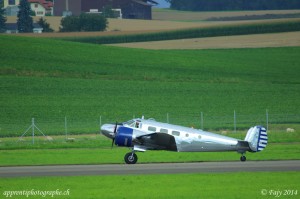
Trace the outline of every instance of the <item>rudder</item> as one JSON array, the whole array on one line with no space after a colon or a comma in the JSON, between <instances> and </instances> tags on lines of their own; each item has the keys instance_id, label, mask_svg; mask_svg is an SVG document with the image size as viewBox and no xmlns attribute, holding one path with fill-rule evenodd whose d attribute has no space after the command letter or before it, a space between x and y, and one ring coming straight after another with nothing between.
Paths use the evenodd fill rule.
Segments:
<instances>
[{"instance_id":1,"label":"rudder","mask_svg":"<svg viewBox=\"0 0 300 199\"><path fill-rule=\"evenodd\" d=\"M245 141L247 141L252 152L259 152L263 150L267 145L268 139L267 132L265 128L261 126L254 126L249 129L245 138Z\"/></svg>"}]
</instances>

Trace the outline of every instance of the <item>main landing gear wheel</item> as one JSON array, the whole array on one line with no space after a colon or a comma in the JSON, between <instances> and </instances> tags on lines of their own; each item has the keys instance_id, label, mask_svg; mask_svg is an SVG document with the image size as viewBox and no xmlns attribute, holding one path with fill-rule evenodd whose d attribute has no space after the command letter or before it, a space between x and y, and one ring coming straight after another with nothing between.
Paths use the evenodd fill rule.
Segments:
<instances>
[{"instance_id":1,"label":"main landing gear wheel","mask_svg":"<svg viewBox=\"0 0 300 199\"><path fill-rule=\"evenodd\" d=\"M130 152L126 154L124 158L124 159L127 165L128 164L135 164L137 162L138 158L136 154L131 152Z\"/></svg>"},{"instance_id":2,"label":"main landing gear wheel","mask_svg":"<svg viewBox=\"0 0 300 199\"><path fill-rule=\"evenodd\" d=\"M244 162L246 161L246 156L242 155L240 158L241 161Z\"/></svg>"}]
</instances>

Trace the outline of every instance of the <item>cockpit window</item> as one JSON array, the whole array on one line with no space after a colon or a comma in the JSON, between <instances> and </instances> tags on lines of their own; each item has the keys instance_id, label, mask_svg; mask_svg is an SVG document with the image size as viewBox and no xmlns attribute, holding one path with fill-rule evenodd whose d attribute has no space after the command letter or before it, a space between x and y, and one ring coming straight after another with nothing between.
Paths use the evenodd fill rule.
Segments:
<instances>
[{"instance_id":1,"label":"cockpit window","mask_svg":"<svg viewBox=\"0 0 300 199\"><path fill-rule=\"evenodd\" d=\"M130 120L128 121L123 123L124 126L135 127L135 120Z\"/></svg>"},{"instance_id":2,"label":"cockpit window","mask_svg":"<svg viewBox=\"0 0 300 199\"><path fill-rule=\"evenodd\" d=\"M140 126L140 122L138 121L136 121L135 126L135 128L139 128Z\"/></svg>"},{"instance_id":3,"label":"cockpit window","mask_svg":"<svg viewBox=\"0 0 300 199\"><path fill-rule=\"evenodd\" d=\"M124 127L125 126L136 128L141 128L142 125L141 120L130 120L128 121L123 123Z\"/></svg>"}]
</instances>

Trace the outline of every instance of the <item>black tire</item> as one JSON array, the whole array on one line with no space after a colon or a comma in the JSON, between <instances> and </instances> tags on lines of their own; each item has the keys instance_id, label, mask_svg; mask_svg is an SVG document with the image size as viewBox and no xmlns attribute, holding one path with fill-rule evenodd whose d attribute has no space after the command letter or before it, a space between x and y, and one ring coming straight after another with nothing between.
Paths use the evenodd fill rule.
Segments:
<instances>
[{"instance_id":1,"label":"black tire","mask_svg":"<svg viewBox=\"0 0 300 199\"><path fill-rule=\"evenodd\" d=\"M128 164L135 164L137 162L138 158L136 154L131 152L129 153L127 153L124 158L124 159L127 165Z\"/></svg>"},{"instance_id":2,"label":"black tire","mask_svg":"<svg viewBox=\"0 0 300 199\"><path fill-rule=\"evenodd\" d=\"M246 156L241 156L240 159L243 163L244 162L246 161Z\"/></svg>"}]
</instances>

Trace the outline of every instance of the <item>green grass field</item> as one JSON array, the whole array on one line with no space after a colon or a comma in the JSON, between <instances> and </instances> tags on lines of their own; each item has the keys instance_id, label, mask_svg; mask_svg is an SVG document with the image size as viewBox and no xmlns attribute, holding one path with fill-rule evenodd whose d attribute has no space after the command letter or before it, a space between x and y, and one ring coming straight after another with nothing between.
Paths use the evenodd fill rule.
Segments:
<instances>
[{"instance_id":1,"label":"green grass field","mask_svg":"<svg viewBox=\"0 0 300 199\"><path fill-rule=\"evenodd\" d=\"M297 118L288 119L284 115L298 115L300 108L299 76L300 72L299 64L300 60L298 47L283 48L209 50L152 50L130 49L35 38L28 38L0 35L1 44L0 53L1 62L0 67L0 77L1 87L0 102L1 110L0 119L1 123L0 136L19 136L31 125L31 117L35 118L38 125L46 134L64 134L64 117L68 118L70 133L95 133L99 131L99 116L104 117L103 122L123 121L130 119L134 116L139 117L143 114L147 117L152 117L160 121L166 121L166 112L171 114L170 122L187 126L199 127L199 116L202 111L205 117L205 129L232 129L232 122L233 109L240 115L246 115L238 121L238 128L246 129L250 126L258 124L265 124L265 110L270 112L270 124L282 124L299 123ZM222 121L214 119L214 115L223 116L229 116L230 120ZM278 113L284 116L277 118Z\"/></svg>"},{"instance_id":2,"label":"green grass field","mask_svg":"<svg viewBox=\"0 0 300 199\"><path fill-rule=\"evenodd\" d=\"M238 123L238 128L245 129L251 125L263 122L266 108L273 116L270 127L283 128L293 126L298 127L299 120L274 116L279 115L298 115L300 108L299 54L300 48L277 48L222 50L182 50L157 51L111 47L51 40L0 35L0 84L1 88L0 99L1 112L0 117L0 162L1 166L16 165L77 164L122 163L127 149L118 148L110 149L110 141L95 135L91 138L81 137L70 143L60 143L37 140L33 147L29 141L16 143L14 138L2 138L9 136L19 136L29 127L33 116L39 127L47 134L64 134L64 117L68 117L69 133L95 133L99 131L99 115L103 116L106 122L123 121L143 114L147 117L151 117L165 121L165 114L175 115L169 122L188 126L197 124L199 117L193 117L204 111L205 117L217 115L232 115L233 111L248 116ZM5 198L5 191L22 190L69 191L70 195L58 198L216 198L275 198L270 195L262 196L262 190L299 190L299 172L261 172L257 173L188 174L170 175L49 177L0 178L0 193ZM247 153L248 160L258 160L299 159L299 134L297 128L295 133L289 134L275 133L270 138L271 142L263 152L254 154ZM180 153L160 151L150 151L145 153L139 153L139 163L156 162L214 161L239 161L239 153ZM223 129L230 128L226 122L221 123L205 120L205 127L211 129ZM244 137L243 133L234 136Z\"/></svg>"},{"instance_id":3,"label":"green grass field","mask_svg":"<svg viewBox=\"0 0 300 199\"><path fill-rule=\"evenodd\" d=\"M68 195L60 196L54 196L54 198L109 198L171 198L229 198L275 198L272 191L279 190L283 192L286 190L294 190L293 195L281 195L281 198L299 198L299 182L300 172L265 172L251 173L243 172L241 173L207 173L187 174L165 175L134 175L112 176L95 176L73 177L44 177L6 178L0 179L1 184L0 193L5 193L5 191L24 190L29 192L33 189L33 191L60 191ZM41 196L31 196L30 194L29 198L41 198ZM17 197L12 195L12 198L28 198L25 196ZM50 195L44 198L51 198Z\"/></svg>"},{"instance_id":4,"label":"green grass field","mask_svg":"<svg viewBox=\"0 0 300 199\"><path fill-rule=\"evenodd\" d=\"M124 148L118 148L116 147L113 149L108 148L104 149L99 148L95 149L80 148L74 149L47 149L39 150L35 149L19 150L1 150L0 166L38 165L53 165L76 164L124 164L124 155L131 150ZM156 163L179 162L226 161L239 161L240 154L233 152L206 152L184 153L161 151L148 151L144 153L137 153L139 159L137 163ZM297 142L293 144L269 144L267 148L263 152L257 153L247 153L246 156L248 161L282 160L294 160L299 159L300 146Z\"/></svg>"}]
</instances>

